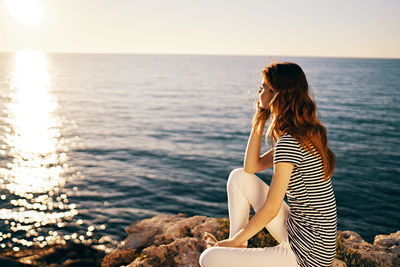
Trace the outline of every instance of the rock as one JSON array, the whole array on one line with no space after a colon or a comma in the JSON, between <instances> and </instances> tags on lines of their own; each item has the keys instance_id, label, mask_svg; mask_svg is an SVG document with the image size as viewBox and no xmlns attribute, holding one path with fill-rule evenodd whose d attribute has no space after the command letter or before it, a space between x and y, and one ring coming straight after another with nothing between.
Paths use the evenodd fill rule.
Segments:
<instances>
[{"instance_id":1,"label":"rock","mask_svg":"<svg viewBox=\"0 0 400 267\"><path fill-rule=\"evenodd\" d=\"M30 265L24 264L12 259L4 257L0 257L0 266L15 267L27 267L32 265Z\"/></svg>"},{"instance_id":2,"label":"rock","mask_svg":"<svg viewBox=\"0 0 400 267\"><path fill-rule=\"evenodd\" d=\"M65 261L62 265L62 267L91 267L91 266L95 267L99 266L97 261L92 259L84 258L82 259L69 259ZM56 264L55 266L57 266Z\"/></svg>"},{"instance_id":3,"label":"rock","mask_svg":"<svg viewBox=\"0 0 400 267\"><path fill-rule=\"evenodd\" d=\"M351 231L338 231L338 235L343 242L342 243L346 250L358 253L362 259L366 259L372 262L377 266L387 267L394 266L400 266L400 248L399 243L400 235L400 231L393 233L389 235L380 235L376 236L374 240L374 244L371 244L362 239L358 233Z\"/></svg>"},{"instance_id":4,"label":"rock","mask_svg":"<svg viewBox=\"0 0 400 267\"><path fill-rule=\"evenodd\" d=\"M11 260L26 265L20 265L2 264L0 259L0 266L49 266L53 267L66 266L70 267L77 266L86 266L88 267L101 265L101 261L104 256L104 252L95 249L86 245L71 241L64 245L59 244L46 246L42 248L33 246L21 249L20 251L16 252L11 249L5 249L0 251L0 257L6 257Z\"/></svg>"},{"instance_id":5,"label":"rock","mask_svg":"<svg viewBox=\"0 0 400 267\"><path fill-rule=\"evenodd\" d=\"M185 237L176 240L169 244L157 246L153 245L143 250L142 253L157 258L159 258L161 262L166 262L173 263L178 266L182 265L187 266L198 266L198 260L203 249L203 247L197 238L189 237Z\"/></svg>"},{"instance_id":6,"label":"rock","mask_svg":"<svg viewBox=\"0 0 400 267\"><path fill-rule=\"evenodd\" d=\"M130 248L134 248L145 247L152 244L154 241L154 237L157 233L159 229L150 229L148 230L144 230L141 232L133 233L128 236L123 242L123 244L122 248L126 249Z\"/></svg>"},{"instance_id":7,"label":"rock","mask_svg":"<svg viewBox=\"0 0 400 267\"><path fill-rule=\"evenodd\" d=\"M119 249L105 256L102 261L102 267L117 267L131 263L138 255L135 255L135 253L136 249Z\"/></svg>"},{"instance_id":8,"label":"rock","mask_svg":"<svg viewBox=\"0 0 400 267\"><path fill-rule=\"evenodd\" d=\"M399 248L400 244L400 229L398 232L392 233L388 235L379 235L375 236L374 241L374 245L378 245L383 246L390 248L391 248L394 246L398 248Z\"/></svg>"},{"instance_id":9,"label":"rock","mask_svg":"<svg viewBox=\"0 0 400 267\"><path fill-rule=\"evenodd\" d=\"M212 233L218 232L217 229L220 224L217 218L211 218L204 216L199 216L199 215L187 218L184 214L180 213L177 215L173 215L163 214L159 215L133 223L125 229L129 236L122 242L121 247L125 249L146 247L152 245L159 246L163 244L168 244L180 238L187 237L195 237L201 239L205 230Z\"/></svg>"},{"instance_id":10,"label":"rock","mask_svg":"<svg viewBox=\"0 0 400 267\"><path fill-rule=\"evenodd\" d=\"M202 239L203 233L207 231L217 236L224 235L218 229L221 219L202 216L198 216L186 217L185 214L180 213L176 215L163 214L139 221L132 224L124 230L130 235L119 245L124 249L138 249L141 255L134 260L127 266L154 266L158 265L163 266L199 266L198 261L201 253L205 248Z\"/></svg>"},{"instance_id":11,"label":"rock","mask_svg":"<svg viewBox=\"0 0 400 267\"><path fill-rule=\"evenodd\" d=\"M336 258L335 258L331 266L332 267L347 267L346 263Z\"/></svg>"}]
</instances>

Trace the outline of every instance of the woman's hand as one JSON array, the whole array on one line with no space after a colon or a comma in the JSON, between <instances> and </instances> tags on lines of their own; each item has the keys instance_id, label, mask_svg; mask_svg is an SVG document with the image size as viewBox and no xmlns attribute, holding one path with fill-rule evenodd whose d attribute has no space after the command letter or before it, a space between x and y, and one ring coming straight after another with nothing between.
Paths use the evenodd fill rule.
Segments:
<instances>
[{"instance_id":1,"label":"woman's hand","mask_svg":"<svg viewBox=\"0 0 400 267\"><path fill-rule=\"evenodd\" d=\"M261 106L260 105L259 101L257 104L257 111L260 112L264 112L265 114L266 109Z\"/></svg>"},{"instance_id":2,"label":"woman's hand","mask_svg":"<svg viewBox=\"0 0 400 267\"><path fill-rule=\"evenodd\" d=\"M214 246L215 247L239 247L239 244L237 244L236 240L235 240L231 238L223 240L217 242Z\"/></svg>"},{"instance_id":3,"label":"woman's hand","mask_svg":"<svg viewBox=\"0 0 400 267\"><path fill-rule=\"evenodd\" d=\"M260 118L261 119L262 117L262 120L268 120L270 116L270 111L271 110L264 108L257 103L256 109L256 113L255 116Z\"/></svg>"}]
</instances>

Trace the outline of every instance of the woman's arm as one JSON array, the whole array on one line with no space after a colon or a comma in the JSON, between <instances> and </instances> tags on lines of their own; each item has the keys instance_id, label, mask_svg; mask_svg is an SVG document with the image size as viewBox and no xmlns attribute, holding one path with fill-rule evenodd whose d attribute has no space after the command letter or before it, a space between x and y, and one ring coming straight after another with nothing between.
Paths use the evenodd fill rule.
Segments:
<instances>
[{"instance_id":1,"label":"woman's arm","mask_svg":"<svg viewBox=\"0 0 400 267\"><path fill-rule=\"evenodd\" d=\"M260 157L261 143L263 133L259 134L253 127L248 141L244 159L244 171L248 173L256 173L271 167L273 166L273 149L271 149ZM265 122L261 125L264 129Z\"/></svg>"}]
</instances>

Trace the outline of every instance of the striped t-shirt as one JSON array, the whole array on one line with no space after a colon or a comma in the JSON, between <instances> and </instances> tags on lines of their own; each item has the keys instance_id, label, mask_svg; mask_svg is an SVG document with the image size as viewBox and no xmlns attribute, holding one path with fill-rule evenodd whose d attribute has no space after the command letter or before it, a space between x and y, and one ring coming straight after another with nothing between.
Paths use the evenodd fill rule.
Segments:
<instances>
[{"instance_id":1,"label":"striped t-shirt","mask_svg":"<svg viewBox=\"0 0 400 267\"><path fill-rule=\"evenodd\" d=\"M336 248L337 214L335 197L330 180L323 182L323 165L321 157L317 157L303 149L298 141L287 132L278 139L274 149L273 163L284 162L289 162L295 164L286 194L290 208L290 212L286 224L290 245L297 257L298 264L301 266L330 266L335 256ZM315 147L312 148L316 151Z\"/></svg>"}]
</instances>

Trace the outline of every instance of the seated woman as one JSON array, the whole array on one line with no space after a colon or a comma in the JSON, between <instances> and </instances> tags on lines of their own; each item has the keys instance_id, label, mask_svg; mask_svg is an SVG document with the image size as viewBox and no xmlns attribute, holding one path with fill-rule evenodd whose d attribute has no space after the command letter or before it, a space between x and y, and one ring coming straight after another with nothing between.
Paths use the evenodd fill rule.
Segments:
<instances>
[{"instance_id":1,"label":"seated woman","mask_svg":"<svg viewBox=\"0 0 400 267\"><path fill-rule=\"evenodd\" d=\"M315 101L310 97L307 79L302 69L296 63L284 62L271 64L262 71L262 81L257 104L257 110L252 121L252 130L248 141L244 159L244 168L237 168L230 173L227 183L228 205L230 228L229 239L218 241L212 234L205 232L203 239L208 247L200 254L199 262L202 267L224 267L249 266L253 267L270 266L286 267L295 266L330 266L334 259L336 248L337 214L335 197L330 179L333 174L336 163L335 154L328 148L326 129L317 118ZM274 247L256 248L247 248L247 241L264 227L280 244ZM274 148L260 156L260 148L262 136L266 122L271 117L265 139L268 147L268 135ZM273 176L270 187L254 174L273 166ZM250 204L256 213L249 222ZM286 193L288 204L283 200Z\"/></svg>"}]
</instances>

